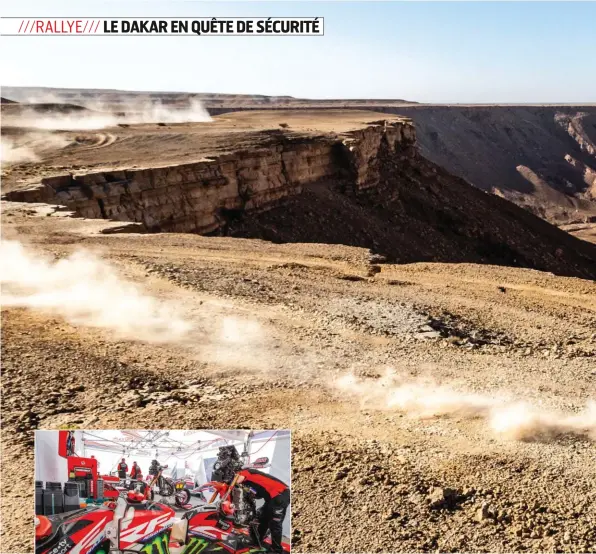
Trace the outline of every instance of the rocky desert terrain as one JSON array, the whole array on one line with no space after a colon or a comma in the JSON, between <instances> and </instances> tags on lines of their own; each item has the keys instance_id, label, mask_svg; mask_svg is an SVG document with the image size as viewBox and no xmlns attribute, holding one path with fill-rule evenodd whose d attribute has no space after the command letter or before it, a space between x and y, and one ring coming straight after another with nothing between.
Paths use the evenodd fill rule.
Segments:
<instances>
[{"instance_id":1,"label":"rocky desert terrain","mask_svg":"<svg viewBox=\"0 0 596 554\"><path fill-rule=\"evenodd\" d=\"M293 432L293 548L298 552L483 551L587 552L596 550L596 247L497 196L488 194L429 160L416 143L417 127L407 118L376 111L351 110L224 113L200 124L135 124L94 130L54 130L67 144L3 168L2 251L2 494L3 552L32 551L33 430L41 428L291 428Z\"/></svg>"},{"instance_id":2,"label":"rocky desert terrain","mask_svg":"<svg viewBox=\"0 0 596 554\"><path fill-rule=\"evenodd\" d=\"M132 112L155 101L168 108L185 109L190 103L199 102L213 115L249 110L319 110L338 109L367 110L410 117L415 123L419 150L426 158L481 189L504 197L554 224L561 225L581 224L593 226L596 222L596 169L594 159L596 148L596 108L594 104L558 105L429 105L401 99L339 99L317 100L280 96L161 92L137 92L109 90L63 89L36 87L3 87L3 94L15 102L56 102L122 113ZM4 105L3 116L21 108Z\"/></svg>"}]
</instances>

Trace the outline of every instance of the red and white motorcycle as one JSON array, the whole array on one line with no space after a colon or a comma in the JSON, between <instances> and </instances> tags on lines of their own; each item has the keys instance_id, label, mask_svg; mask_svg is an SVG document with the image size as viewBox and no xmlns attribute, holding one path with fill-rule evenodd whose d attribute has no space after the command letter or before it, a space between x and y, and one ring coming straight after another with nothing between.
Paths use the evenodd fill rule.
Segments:
<instances>
[{"instance_id":1,"label":"red and white motorcycle","mask_svg":"<svg viewBox=\"0 0 596 554\"><path fill-rule=\"evenodd\" d=\"M165 504L146 500L141 493L130 491L125 496L104 504L53 516L35 516L35 554L114 554L119 553L202 554L227 552L232 554L268 552L270 543L267 539L262 545L255 545L250 538L249 526L236 524L233 512L234 508L227 505L224 509L222 500L195 508L178 517L173 509ZM284 552L290 552L290 545L283 543ZM220 488L223 498L227 498L224 489Z\"/></svg>"}]
</instances>

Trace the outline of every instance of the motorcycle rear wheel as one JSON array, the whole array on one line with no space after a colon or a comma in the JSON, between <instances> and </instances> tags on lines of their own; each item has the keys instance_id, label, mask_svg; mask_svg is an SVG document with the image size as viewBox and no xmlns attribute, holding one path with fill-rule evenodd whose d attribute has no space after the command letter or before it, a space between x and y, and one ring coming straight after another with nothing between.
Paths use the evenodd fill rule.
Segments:
<instances>
[{"instance_id":1,"label":"motorcycle rear wheel","mask_svg":"<svg viewBox=\"0 0 596 554\"><path fill-rule=\"evenodd\" d=\"M190 493L187 489L183 489L176 493L175 498L175 502L177 506L182 507L190 502Z\"/></svg>"},{"instance_id":2,"label":"motorcycle rear wheel","mask_svg":"<svg viewBox=\"0 0 596 554\"><path fill-rule=\"evenodd\" d=\"M169 480L162 477L158 482L159 490L159 495L168 497L174 495L175 491L174 485Z\"/></svg>"}]
</instances>

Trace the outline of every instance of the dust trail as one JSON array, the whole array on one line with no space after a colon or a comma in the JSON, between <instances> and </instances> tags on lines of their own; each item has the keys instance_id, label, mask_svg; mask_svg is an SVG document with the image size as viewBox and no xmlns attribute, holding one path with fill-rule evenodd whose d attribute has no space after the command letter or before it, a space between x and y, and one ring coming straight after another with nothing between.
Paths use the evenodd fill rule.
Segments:
<instances>
[{"instance_id":1,"label":"dust trail","mask_svg":"<svg viewBox=\"0 0 596 554\"><path fill-rule=\"evenodd\" d=\"M2 287L1 296L3 306L27 307L62 316L70 323L111 330L117 337L156 343L182 343L189 335L193 327L187 320L180 316L176 306L163 303L145 293L137 286L120 278L111 266L91 253L80 251L58 261L54 261L24 247L20 242L4 240L0 244L0 283Z\"/></svg>"},{"instance_id":2,"label":"dust trail","mask_svg":"<svg viewBox=\"0 0 596 554\"><path fill-rule=\"evenodd\" d=\"M48 130L91 130L102 129L108 127L113 127L119 123L119 118L112 114L106 113L81 112L77 111L67 113L63 113L56 111L40 112L33 108L24 110L17 116L4 117L4 125L31 129Z\"/></svg>"},{"instance_id":3,"label":"dust trail","mask_svg":"<svg viewBox=\"0 0 596 554\"><path fill-rule=\"evenodd\" d=\"M54 260L39 253L15 240L5 240L0 243L0 273L1 301L2 307L24 307L60 316L72 324L105 329L117 338L178 347L201 360L225 368L266 371L272 370L271 344L261 325L247 314L234 314L234 305L219 306L203 302L192 311L193 298L175 302L164 302L119 276L115 268L94 254L80 250L60 260Z\"/></svg>"},{"instance_id":4,"label":"dust trail","mask_svg":"<svg viewBox=\"0 0 596 554\"><path fill-rule=\"evenodd\" d=\"M398 410L418 418L429 418L452 415L486 420L494 432L507 438L518 440L547 440L562 435L574 435L596 440L596 401L590 401L582 413L558 413L539 409L524 401L517 401L504 395L492 396L460 391L450 386L437 384L427 380L412 381L411 377L402 377L390 369L384 376L378 379L364 379L348 374L335 382L334 386L341 394L359 398L364 405Z\"/></svg>"},{"instance_id":5,"label":"dust trail","mask_svg":"<svg viewBox=\"0 0 596 554\"><path fill-rule=\"evenodd\" d=\"M118 125L161 123L177 123L210 122L211 118L208 112L198 99L190 98L185 103L178 106L166 105L158 99L125 99L115 104L109 104L96 100L83 100L79 103L75 104L54 103L50 104L22 104L19 114L8 114L3 117L3 126L45 130L97 130ZM119 111L113 111L116 105Z\"/></svg>"},{"instance_id":6,"label":"dust trail","mask_svg":"<svg viewBox=\"0 0 596 554\"><path fill-rule=\"evenodd\" d=\"M200 350L200 360L210 362L221 367L240 368L244 370L271 371L272 367L271 362L271 345L267 334L259 323L253 319L241 317L236 315L224 314L218 311L207 311L204 316L210 320L201 325L204 327L208 326L210 331Z\"/></svg>"},{"instance_id":7,"label":"dust trail","mask_svg":"<svg viewBox=\"0 0 596 554\"><path fill-rule=\"evenodd\" d=\"M1 141L0 158L2 165L7 165L24 162L34 162L39 161L41 156L47 151L61 149L71 144L71 141L64 137L50 133L36 132L29 132L13 137L2 137Z\"/></svg>"},{"instance_id":8,"label":"dust trail","mask_svg":"<svg viewBox=\"0 0 596 554\"><path fill-rule=\"evenodd\" d=\"M141 103L135 103L128 105L126 115L120 118L119 123L135 124L142 123L173 123L206 122L211 121L209 114L200 101L196 99L190 99L186 107L174 108L166 105L159 101L149 101Z\"/></svg>"},{"instance_id":9,"label":"dust trail","mask_svg":"<svg viewBox=\"0 0 596 554\"><path fill-rule=\"evenodd\" d=\"M10 139L2 137L0 144L0 159L2 164L8 164L24 162L37 161L38 157L33 149L27 146L18 144L14 141Z\"/></svg>"}]
</instances>

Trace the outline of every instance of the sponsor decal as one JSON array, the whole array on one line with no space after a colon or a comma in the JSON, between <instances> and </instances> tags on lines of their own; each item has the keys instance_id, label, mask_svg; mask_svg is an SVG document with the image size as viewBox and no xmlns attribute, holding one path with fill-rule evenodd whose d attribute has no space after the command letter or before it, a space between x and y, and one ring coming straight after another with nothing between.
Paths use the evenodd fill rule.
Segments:
<instances>
[{"instance_id":1,"label":"sponsor decal","mask_svg":"<svg viewBox=\"0 0 596 554\"><path fill-rule=\"evenodd\" d=\"M208 547L213 543L202 538L192 537L189 541L184 550L182 554L200 554ZM223 550L222 546L214 546L210 551L218 551Z\"/></svg>"},{"instance_id":2,"label":"sponsor decal","mask_svg":"<svg viewBox=\"0 0 596 554\"><path fill-rule=\"evenodd\" d=\"M205 526L197 526L199 527L194 527L188 532L193 535L203 536L210 539L215 540L225 540L228 535L228 533L223 530L219 531L221 530L211 527Z\"/></svg>"},{"instance_id":3,"label":"sponsor decal","mask_svg":"<svg viewBox=\"0 0 596 554\"><path fill-rule=\"evenodd\" d=\"M74 545L74 543L70 537L66 536L61 539L47 554L66 554Z\"/></svg>"},{"instance_id":4,"label":"sponsor decal","mask_svg":"<svg viewBox=\"0 0 596 554\"><path fill-rule=\"evenodd\" d=\"M144 554L170 554L169 547L169 538L167 533L163 533L155 537L149 542L144 545L140 552Z\"/></svg>"},{"instance_id":5,"label":"sponsor decal","mask_svg":"<svg viewBox=\"0 0 596 554\"><path fill-rule=\"evenodd\" d=\"M168 514L163 514L165 515L121 532L121 540L128 543L132 543L136 541L140 541L143 539L150 539L173 525L173 521L168 521L171 516Z\"/></svg>"},{"instance_id":6,"label":"sponsor decal","mask_svg":"<svg viewBox=\"0 0 596 554\"><path fill-rule=\"evenodd\" d=\"M217 552L224 550L231 552L236 552L236 547L229 544L217 544L213 543L213 540L207 540L196 535L190 537L184 549L180 554L197 554ZM248 547L237 551L245 554L265 553L265 549L256 546L254 547ZM227 542L227 537L222 536L217 540L222 540ZM204 534L208 537L210 535Z\"/></svg>"}]
</instances>

